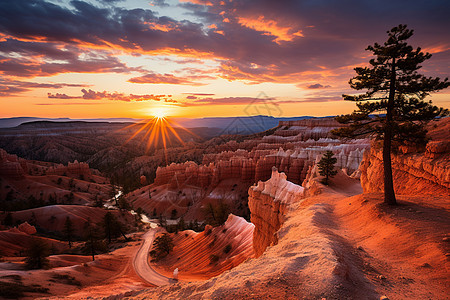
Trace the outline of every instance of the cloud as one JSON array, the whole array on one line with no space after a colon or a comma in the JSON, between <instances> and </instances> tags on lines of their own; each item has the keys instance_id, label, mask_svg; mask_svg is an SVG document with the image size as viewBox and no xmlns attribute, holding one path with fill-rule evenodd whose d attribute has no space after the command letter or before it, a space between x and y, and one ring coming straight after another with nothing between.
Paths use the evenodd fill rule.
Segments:
<instances>
[{"instance_id":1,"label":"cloud","mask_svg":"<svg viewBox=\"0 0 450 300\"><path fill-rule=\"evenodd\" d=\"M104 103L96 102L98 103L94 103L82 102L83 103L77 102L72 102L74 103L68 102L60 102L56 103L37 103L33 105L42 106L46 106L63 105L101 105Z\"/></svg>"},{"instance_id":2,"label":"cloud","mask_svg":"<svg viewBox=\"0 0 450 300\"><path fill-rule=\"evenodd\" d=\"M57 83L42 83L23 81L8 79L4 79L0 78L0 97L15 96L21 93L29 91L36 88L46 88L59 89L65 87L87 87L90 85L83 84L79 84Z\"/></svg>"},{"instance_id":3,"label":"cloud","mask_svg":"<svg viewBox=\"0 0 450 300\"><path fill-rule=\"evenodd\" d=\"M210 93L181 93L184 94L196 96L213 96L216 94Z\"/></svg>"},{"instance_id":4,"label":"cloud","mask_svg":"<svg viewBox=\"0 0 450 300\"><path fill-rule=\"evenodd\" d=\"M142 76L132 78L127 81L133 83L148 84L169 84L184 85L188 85L197 86L206 85L206 83L198 82L198 80L208 80L215 79L215 77L203 75L192 75L183 77L179 77L172 74L165 74L149 73Z\"/></svg>"},{"instance_id":5,"label":"cloud","mask_svg":"<svg viewBox=\"0 0 450 300\"><path fill-rule=\"evenodd\" d=\"M0 74L11 76L24 77L49 76L55 75L61 73L75 72L76 73L128 73L134 71L143 71L143 69L138 67L131 68L120 62L118 58L111 56L109 52L101 50L90 50L82 49L72 45L62 45L58 43L48 42L26 42L15 39L9 38L0 42Z\"/></svg>"},{"instance_id":6,"label":"cloud","mask_svg":"<svg viewBox=\"0 0 450 300\"><path fill-rule=\"evenodd\" d=\"M271 20L267 20L264 16L260 16L256 18L252 18L238 17L238 23L249 28L259 31L264 32L264 35L267 35L275 37L273 41L279 44L283 42L289 42L296 38L300 37L304 37L301 30L294 29L290 27L285 27L278 25L277 21Z\"/></svg>"},{"instance_id":7,"label":"cloud","mask_svg":"<svg viewBox=\"0 0 450 300\"><path fill-rule=\"evenodd\" d=\"M182 106L200 106L207 105L205 106L218 105L245 105L254 104L267 103L267 101L271 101L271 104L276 104L276 98L266 98L244 97L227 97L211 98L213 97L197 98L197 97L191 102L184 102ZM189 99L188 97L185 98Z\"/></svg>"},{"instance_id":8,"label":"cloud","mask_svg":"<svg viewBox=\"0 0 450 300\"><path fill-rule=\"evenodd\" d=\"M332 86L328 85L325 85L325 86L321 84L317 83L316 84L312 84L307 86L308 89L316 89L329 88Z\"/></svg>"},{"instance_id":9,"label":"cloud","mask_svg":"<svg viewBox=\"0 0 450 300\"><path fill-rule=\"evenodd\" d=\"M127 94L115 92L106 92L108 91L99 92L89 89L82 89L81 91L83 95L77 96L70 96L66 94L56 93L57 94L48 93L48 98L53 99L73 99L96 100L110 100L130 102L133 101L161 101L169 103L177 103L177 101L172 99L170 95L163 95L145 94L143 95Z\"/></svg>"},{"instance_id":10,"label":"cloud","mask_svg":"<svg viewBox=\"0 0 450 300\"><path fill-rule=\"evenodd\" d=\"M151 0L150 3L150 5L160 7L166 7L171 6L166 2L164 1L166 0Z\"/></svg>"},{"instance_id":11,"label":"cloud","mask_svg":"<svg viewBox=\"0 0 450 300\"><path fill-rule=\"evenodd\" d=\"M354 72L348 67L367 62L367 55L364 51L366 45L385 40L385 31L400 23L405 23L416 30L413 43L426 48L432 47L438 40L446 49L450 44L450 40L441 38L448 35L450 20L446 13L450 8L450 2L443 0L432 1L423 6L423 1L411 0L406 6L397 1L384 0L376 1L290 1L281 3L271 0L237 0L233 1L213 0L184 1L179 7L189 13L195 21L179 20L166 16L161 16L149 9L131 9L109 6L98 6L82 1L71 1L68 7L40 0L26 1L0 1L0 34L26 44L25 50L33 48L36 54L29 55L24 52L0 52L0 73L18 76L48 76L62 72L128 72L133 71L114 56L118 52L133 54L164 55L175 55L197 59L215 59L220 63L219 70L220 76L228 80L240 80L250 83L272 82L297 83L301 80L315 80L314 76L331 77L344 72L347 79ZM448 67L450 55L450 51L438 53L441 61ZM441 67L436 75L446 77L448 68ZM52 53L45 51L44 43L55 46ZM55 61L55 55L61 55L63 62ZM92 56L86 60L82 57L85 52ZM57 50L66 47L64 51Z\"/></svg>"}]
</instances>

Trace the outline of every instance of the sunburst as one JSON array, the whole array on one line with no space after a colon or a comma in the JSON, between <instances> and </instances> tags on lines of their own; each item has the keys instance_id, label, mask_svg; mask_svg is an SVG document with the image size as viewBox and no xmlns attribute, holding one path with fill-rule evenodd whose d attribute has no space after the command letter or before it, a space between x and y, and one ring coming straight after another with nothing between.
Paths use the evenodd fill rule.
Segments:
<instances>
[{"instance_id":1,"label":"sunburst","mask_svg":"<svg viewBox=\"0 0 450 300\"><path fill-rule=\"evenodd\" d=\"M123 130L135 127L137 128L133 135L125 141L125 144L138 137L139 134L143 133L142 141L146 143L146 154L153 147L157 150L161 145L164 150L166 159L167 161L167 156L166 152L167 148L173 144L173 140L177 141L183 145L185 145L185 143L179 134L180 129L187 132L191 135L196 136L193 132L176 123L174 120L167 117L167 110L163 108L158 108L151 111L152 118L139 121L122 129Z\"/></svg>"}]
</instances>

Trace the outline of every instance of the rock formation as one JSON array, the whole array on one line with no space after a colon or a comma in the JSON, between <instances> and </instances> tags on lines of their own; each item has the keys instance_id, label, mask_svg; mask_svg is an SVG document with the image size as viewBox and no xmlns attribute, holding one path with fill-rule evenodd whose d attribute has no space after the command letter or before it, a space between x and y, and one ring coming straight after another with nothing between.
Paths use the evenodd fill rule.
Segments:
<instances>
[{"instance_id":1,"label":"rock formation","mask_svg":"<svg viewBox=\"0 0 450 300\"><path fill-rule=\"evenodd\" d=\"M256 257L261 256L267 247L273 245L277 244L278 240L276 233L283 223L290 205L300 200L303 196L304 192L304 188L291 182L287 181L285 173L279 173L276 168L273 168L271 178L265 182L259 181L258 184L249 188L249 206L251 214L251 221L255 226L253 237L253 245Z\"/></svg>"},{"instance_id":2,"label":"rock formation","mask_svg":"<svg viewBox=\"0 0 450 300\"><path fill-rule=\"evenodd\" d=\"M20 179L24 177L25 173L24 169L17 156L8 154L7 152L2 149L0 149L0 177L3 177L11 179Z\"/></svg>"},{"instance_id":3,"label":"rock formation","mask_svg":"<svg viewBox=\"0 0 450 300\"><path fill-rule=\"evenodd\" d=\"M437 146L440 143L432 143L427 146L425 154L421 153L413 153L392 155L392 163L395 192L399 194L414 194L421 193L425 194L438 193L442 193L450 195L450 157L449 153L443 153L441 148ZM376 192L383 192L383 176L384 172L382 160L382 150L373 148L365 153L360 169L361 171L361 183L365 193Z\"/></svg>"},{"instance_id":4,"label":"rock formation","mask_svg":"<svg viewBox=\"0 0 450 300\"><path fill-rule=\"evenodd\" d=\"M67 166L60 164L56 166L51 167L47 170L47 174L56 175L70 174L71 175L83 175L87 176L92 174L88 164L83 162L79 162L76 160L72 163L69 162Z\"/></svg>"},{"instance_id":5,"label":"rock formation","mask_svg":"<svg viewBox=\"0 0 450 300\"><path fill-rule=\"evenodd\" d=\"M173 250L164 260L155 265L159 272L167 276L171 276L176 268L181 279L194 277L200 279L207 279L218 275L238 265L247 259L254 256L252 244L254 225L248 222L243 218L230 214L225 224L214 228L208 224L203 232L196 232L189 230L183 231L172 235L175 246ZM217 261L211 263L211 257L217 257Z\"/></svg>"}]
</instances>

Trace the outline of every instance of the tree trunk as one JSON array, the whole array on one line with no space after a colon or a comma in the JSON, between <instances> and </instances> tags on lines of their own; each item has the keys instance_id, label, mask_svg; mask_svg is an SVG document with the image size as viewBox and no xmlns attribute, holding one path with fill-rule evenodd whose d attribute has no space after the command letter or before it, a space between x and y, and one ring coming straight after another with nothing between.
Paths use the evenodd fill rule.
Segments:
<instances>
[{"instance_id":1,"label":"tree trunk","mask_svg":"<svg viewBox=\"0 0 450 300\"><path fill-rule=\"evenodd\" d=\"M384 203L391 205L397 205L393 184L391 153L392 131L393 112L395 97L395 86L396 82L395 63L395 58L393 58L392 61L391 75L389 95L387 107L386 121L386 125L384 130L383 153L384 179Z\"/></svg>"}]
</instances>

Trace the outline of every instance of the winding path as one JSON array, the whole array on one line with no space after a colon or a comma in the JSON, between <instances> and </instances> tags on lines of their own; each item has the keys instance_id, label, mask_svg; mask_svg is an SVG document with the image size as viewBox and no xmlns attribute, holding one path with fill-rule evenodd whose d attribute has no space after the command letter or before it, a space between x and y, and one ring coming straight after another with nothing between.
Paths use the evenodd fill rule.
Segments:
<instances>
[{"instance_id":1,"label":"winding path","mask_svg":"<svg viewBox=\"0 0 450 300\"><path fill-rule=\"evenodd\" d=\"M155 271L148 263L148 254L153 242L155 235L158 231L158 228L153 228L143 235L143 241L133 260L133 266L137 274L144 280L153 285L160 286L169 284L171 279L167 277L163 276Z\"/></svg>"}]
</instances>

